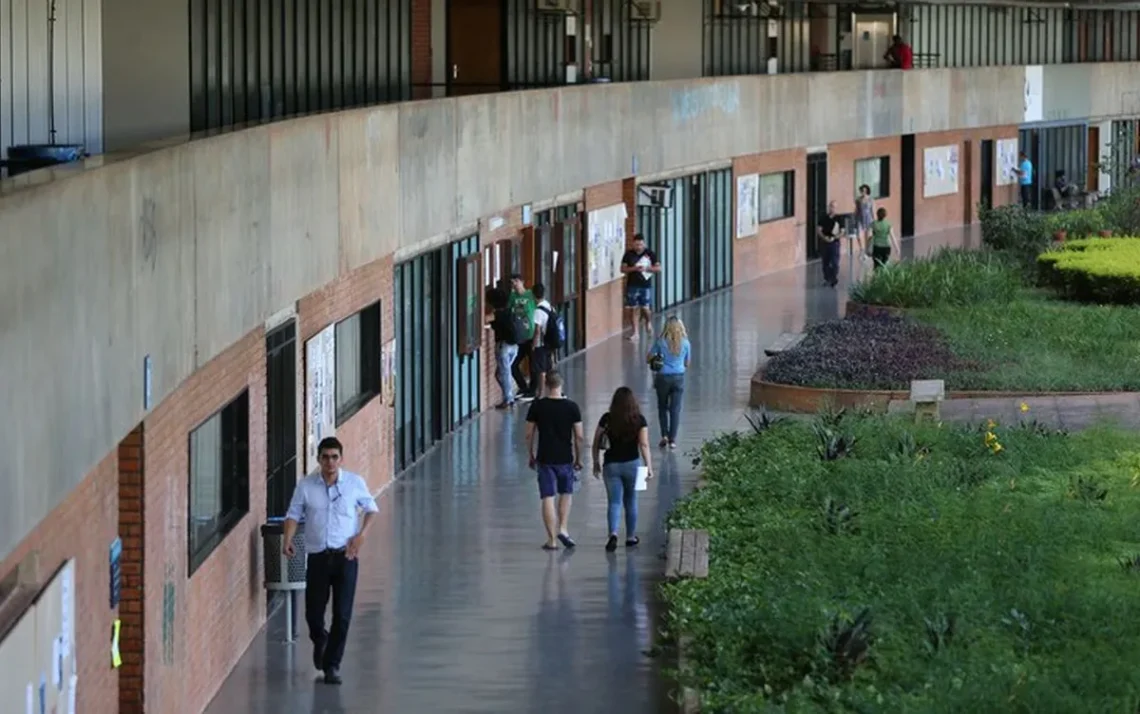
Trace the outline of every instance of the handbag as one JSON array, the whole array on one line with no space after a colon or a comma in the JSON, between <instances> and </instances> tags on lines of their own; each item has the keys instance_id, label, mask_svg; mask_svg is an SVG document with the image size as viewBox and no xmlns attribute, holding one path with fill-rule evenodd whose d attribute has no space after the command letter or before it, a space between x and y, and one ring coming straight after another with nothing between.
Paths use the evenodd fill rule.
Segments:
<instances>
[{"instance_id":1,"label":"handbag","mask_svg":"<svg viewBox=\"0 0 1140 714\"><path fill-rule=\"evenodd\" d=\"M650 368L653 372L658 372L664 367L664 357L659 350L656 350L648 356L647 361Z\"/></svg>"}]
</instances>

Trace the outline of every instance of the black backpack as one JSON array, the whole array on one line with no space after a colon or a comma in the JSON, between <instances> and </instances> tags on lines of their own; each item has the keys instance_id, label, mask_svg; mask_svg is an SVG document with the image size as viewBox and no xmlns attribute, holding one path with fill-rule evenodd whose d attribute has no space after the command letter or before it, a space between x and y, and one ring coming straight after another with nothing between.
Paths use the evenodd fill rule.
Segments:
<instances>
[{"instance_id":1,"label":"black backpack","mask_svg":"<svg viewBox=\"0 0 1140 714\"><path fill-rule=\"evenodd\" d=\"M507 340L508 344L522 344L533 338L533 331L532 326L525 313L514 312L512 311L509 315L510 336L514 339Z\"/></svg>"},{"instance_id":2,"label":"black backpack","mask_svg":"<svg viewBox=\"0 0 1140 714\"><path fill-rule=\"evenodd\" d=\"M548 348L555 349L561 348L565 344L566 332L564 320L560 314L552 308L540 307L547 315L548 317L543 335L543 346Z\"/></svg>"}]
</instances>

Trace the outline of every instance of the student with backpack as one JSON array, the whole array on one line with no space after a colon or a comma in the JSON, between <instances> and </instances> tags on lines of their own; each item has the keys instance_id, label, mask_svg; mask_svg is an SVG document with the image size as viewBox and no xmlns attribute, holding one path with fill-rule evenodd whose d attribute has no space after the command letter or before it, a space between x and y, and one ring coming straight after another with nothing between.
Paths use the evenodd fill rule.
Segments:
<instances>
[{"instance_id":1,"label":"student with backpack","mask_svg":"<svg viewBox=\"0 0 1140 714\"><path fill-rule=\"evenodd\" d=\"M553 369L556 363L558 352L565 343L565 324L562 317L545 297L545 286L541 283L536 283L530 290L537 302L534 318L535 324L535 344L530 363L530 382L534 389L536 398L540 398L545 375Z\"/></svg>"},{"instance_id":2,"label":"student with backpack","mask_svg":"<svg viewBox=\"0 0 1140 714\"><path fill-rule=\"evenodd\" d=\"M507 293L499 288L493 288L486 294L493 311L493 318L491 326L495 341L496 370L495 377L503 393L503 400L495 407L499 409L508 409L514 406L515 396L512 381L512 368L518 353L518 339L513 319L508 307Z\"/></svg>"},{"instance_id":3,"label":"student with backpack","mask_svg":"<svg viewBox=\"0 0 1140 714\"><path fill-rule=\"evenodd\" d=\"M518 398L523 401L532 401L535 397L535 389L539 386L530 382L528 373L523 371L522 366L525 359L530 364L533 360L533 350L536 336L535 323L536 301L531 291L525 288L523 276L519 274L513 274L510 278L510 289L507 306L518 349L510 370L518 387Z\"/></svg>"}]
</instances>

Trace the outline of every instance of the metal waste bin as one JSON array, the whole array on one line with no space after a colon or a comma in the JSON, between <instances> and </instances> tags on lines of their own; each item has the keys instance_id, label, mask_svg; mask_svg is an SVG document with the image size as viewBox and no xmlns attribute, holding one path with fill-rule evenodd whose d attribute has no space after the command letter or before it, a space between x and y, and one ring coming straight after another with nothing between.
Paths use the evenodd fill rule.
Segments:
<instances>
[{"instance_id":1,"label":"metal waste bin","mask_svg":"<svg viewBox=\"0 0 1140 714\"><path fill-rule=\"evenodd\" d=\"M291 558L283 553L284 525L284 518L273 518L261 526L261 533L263 541L264 586L267 591L284 591L286 599L286 637L289 642L294 640L294 629L293 614L295 593L306 588L306 569L307 557L304 540L305 524L300 522L293 538L294 554Z\"/></svg>"}]
</instances>

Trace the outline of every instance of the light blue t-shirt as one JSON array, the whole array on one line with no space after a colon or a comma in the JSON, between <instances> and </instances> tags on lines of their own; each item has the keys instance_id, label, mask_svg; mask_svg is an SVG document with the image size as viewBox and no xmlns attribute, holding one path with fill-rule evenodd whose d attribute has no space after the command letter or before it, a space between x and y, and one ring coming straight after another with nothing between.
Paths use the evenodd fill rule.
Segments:
<instances>
[{"instance_id":1,"label":"light blue t-shirt","mask_svg":"<svg viewBox=\"0 0 1140 714\"><path fill-rule=\"evenodd\" d=\"M1021 185L1031 185L1033 177L1033 167L1031 161L1027 159L1020 163L1020 172L1019 180Z\"/></svg>"},{"instance_id":2,"label":"light blue t-shirt","mask_svg":"<svg viewBox=\"0 0 1140 714\"><path fill-rule=\"evenodd\" d=\"M663 367L658 373L662 375L680 375L686 372L686 362L690 359L691 353L691 345L687 338L682 341L680 354L675 354L670 350L666 341L661 338L657 338L653 347L654 352L661 354L664 359Z\"/></svg>"}]
</instances>

